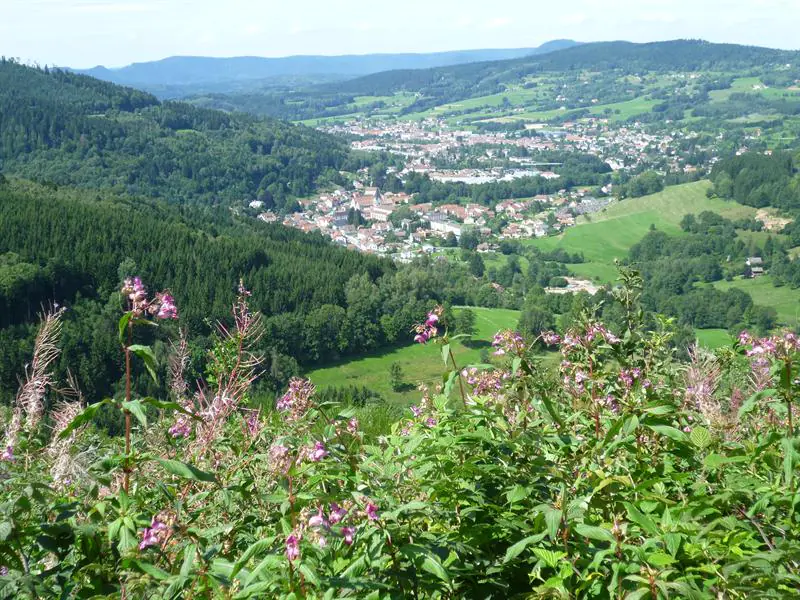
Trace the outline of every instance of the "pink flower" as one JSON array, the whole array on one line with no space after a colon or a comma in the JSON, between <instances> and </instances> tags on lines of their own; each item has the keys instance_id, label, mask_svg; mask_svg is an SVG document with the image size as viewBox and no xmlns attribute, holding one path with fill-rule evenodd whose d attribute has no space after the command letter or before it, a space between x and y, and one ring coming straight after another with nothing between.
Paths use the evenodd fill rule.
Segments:
<instances>
[{"instance_id":1,"label":"pink flower","mask_svg":"<svg viewBox=\"0 0 800 600\"><path fill-rule=\"evenodd\" d=\"M556 333L551 331L543 332L541 337L543 342L547 345L558 345L561 341L561 337Z\"/></svg>"},{"instance_id":2,"label":"pink flower","mask_svg":"<svg viewBox=\"0 0 800 600\"><path fill-rule=\"evenodd\" d=\"M154 517L151 522L150 527L143 529L142 536L139 546L139 550L144 550L149 547L159 545L161 544L166 535L168 528L165 524L159 521Z\"/></svg>"},{"instance_id":3,"label":"pink flower","mask_svg":"<svg viewBox=\"0 0 800 600\"><path fill-rule=\"evenodd\" d=\"M433 417L428 417L428 418L425 422L428 427L432 428L436 426L437 424L437 420Z\"/></svg>"},{"instance_id":4,"label":"pink flower","mask_svg":"<svg viewBox=\"0 0 800 600\"><path fill-rule=\"evenodd\" d=\"M373 502L368 502L366 506L365 511L367 517L370 521L374 521L378 520L378 508Z\"/></svg>"},{"instance_id":5,"label":"pink flower","mask_svg":"<svg viewBox=\"0 0 800 600\"><path fill-rule=\"evenodd\" d=\"M353 417L348 421L347 428L348 433L355 436L359 430L359 422L357 418Z\"/></svg>"},{"instance_id":6,"label":"pink flower","mask_svg":"<svg viewBox=\"0 0 800 600\"><path fill-rule=\"evenodd\" d=\"M188 438L191 434L192 428L188 418L186 415L180 414L177 418L175 424L169 428L169 434L174 438Z\"/></svg>"},{"instance_id":7,"label":"pink flower","mask_svg":"<svg viewBox=\"0 0 800 600\"><path fill-rule=\"evenodd\" d=\"M295 534L292 534L287 537L285 545L286 547L286 554L287 558L291 561L297 560L300 556L299 539Z\"/></svg>"},{"instance_id":8,"label":"pink flower","mask_svg":"<svg viewBox=\"0 0 800 600\"><path fill-rule=\"evenodd\" d=\"M353 544L353 537L355 532L355 528L351 527L342 527L341 532L344 539L344 543L349 546Z\"/></svg>"},{"instance_id":9,"label":"pink flower","mask_svg":"<svg viewBox=\"0 0 800 600\"><path fill-rule=\"evenodd\" d=\"M312 462L319 462L328 456L329 452L326 450L325 445L321 442L317 441L308 456Z\"/></svg>"},{"instance_id":10,"label":"pink flower","mask_svg":"<svg viewBox=\"0 0 800 600\"><path fill-rule=\"evenodd\" d=\"M421 408L416 405L411 405L410 409L414 416L418 418L422 413L423 412Z\"/></svg>"},{"instance_id":11,"label":"pink flower","mask_svg":"<svg viewBox=\"0 0 800 600\"><path fill-rule=\"evenodd\" d=\"M500 356L507 354L521 355L525 352L526 348L524 340L521 335L517 332L509 329L496 333L491 345L498 349L493 354Z\"/></svg>"},{"instance_id":12,"label":"pink flower","mask_svg":"<svg viewBox=\"0 0 800 600\"><path fill-rule=\"evenodd\" d=\"M323 513L322 508L320 507L317 514L311 517L308 522L309 527L316 528L329 528L329 523Z\"/></svg>"},{"instance_id":13,"label":"pink flower","mask_svg":"<svg viewBox=\"0 0 800 600\"><path fill-rule=\"evenodd\" d=\"M288 420L293 421L300 419L313 405L312 398L316 389L312 382L306 379L295 377L290 380L287 392L277 401L276 408L281 411L289 412Z\"/></svg>"},{"instance_id":14,"label":"pink flower","mask_svg":"<svg viewBox=\"0 0 800 600\"><path fill-rule=\"evenodd\" d=\"M13 447L9 445L5 449L0 456L0 460L9 462L13 462L15 459L13 449Z\"/></svg>"},{"instance_id":15,"label":"pink flower","mask_svg":"<svg viewBox=\"0 0 800 600\"><path fill-rule=\"evenodd\" d=\"M178 319L178 313L173 298L170 294L165 292L157 296L157 300L160 304L156 317L160 319Z\"/></svg>"},{"instance_id":16,"label":"pink flower","mask_svg":"<svg viewBox=\"0 0 800 600\"><path fill-rule=\"evenodd\" d=\"M335 503L331 503L330 508L329 520L331 524L336 524L340 522L344 519L347 514L347 510L334 502Z\"/></svg>"},{"instance_id":17,"label":"pink flower","mask_svg":"<svg viewBox=\"0 0 800 600\"><path fill-rule=\"evenodd\" d=\"M444 309L440 306L438 306L428 314L425 322L414 327L415 335L414 340L418 343L424 344L439 333L436 326Z\"/></svg>"}]
</instances>

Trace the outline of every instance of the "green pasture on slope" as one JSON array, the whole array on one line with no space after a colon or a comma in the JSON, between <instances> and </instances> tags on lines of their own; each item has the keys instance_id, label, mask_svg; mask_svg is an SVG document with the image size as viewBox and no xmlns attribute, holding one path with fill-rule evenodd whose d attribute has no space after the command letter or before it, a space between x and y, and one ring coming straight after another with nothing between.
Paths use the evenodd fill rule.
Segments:
<instances>
[{"instance_id":1,"label":"green pasture on slope","mask_svg":"<svg viewBox=\"0 0 800 600\"><path fill-rule=\"evenodd\" d=\"M587 219L581 219L575 227L569 228L561 235L546 238L532 239L525 242L544 250L560 248L572 253L582 252L587 263L569 266L575 274L609 283L616 279L615 259L622 259L626 257L630 248L646 235L651 225L671 235L682 234L679 224L684 215L691 213L698 214L706 210L715 212L730 218L737 218L755 215L755 209L720 199L705 197L710 182L703 181L668 187L660 193L638 198L622 200L591 216Z\"/></svg>"},{"instance_id":2,"label":"green pasture on slope","mask_svg":"<svg viewBox=\"0 0 800 600\"><path fill-rule=\"evenodd\" d=\"M446 370L441 357L441 345L433 343L422 345L414 343L409 332L409 344L401 347L345 362L335 366L314 370L306 374L314 384L321 388L332 386L365 386L383 395L388 401L405 404L420 399L416 387L421 382L432 386L441 382L442 373ZM453 352L459 367L479 363L482 348L491 351L490 343L495 333L501 329L516 328L521 312L513 310L470 307L476 316L476 335L466 345L460 340L452 344ZM390 368L394 362L400 363L408 389L397 393L391 389L389 373Z\"/></svg>"},{"instance_id":3,"label":"green pasture on slope","mask_svg":"<svg viewBox=\"0 0 800 600\"><path fill-rule=\"evenodd\" d=\"M722 281L715 283L716 288L724 290L734 288L740 289L750 294L756 304L776 308L780 325L794 327L800 324L800 289L793 289L787 286L777 287L773 286L770 276L766 275L755 279L743 278L738 278L732 281Z\"/></svg>"}]
</instances>

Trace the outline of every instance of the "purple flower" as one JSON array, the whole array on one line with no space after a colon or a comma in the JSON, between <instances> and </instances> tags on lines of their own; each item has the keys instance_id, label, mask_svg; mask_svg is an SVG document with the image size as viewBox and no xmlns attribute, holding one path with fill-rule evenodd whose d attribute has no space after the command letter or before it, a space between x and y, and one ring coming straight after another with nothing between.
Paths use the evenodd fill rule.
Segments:
<instances>
[{"instance_id":1,"label":"purple flower","mask_svg":"<svg viewBox=\"0 0 800 600\"><path fill-rule=\"evenodd\" d=\"M415 335L414 340L419 343L424 344L439 333L436 326L444 309L440 306L438 306L428 314L425 322L414 327Z\"/></svg>"},{"instance_id":2,"label":"purple flower","mask_svg":"<svg viewBox=\"0 0 800 600\"><path fill-rule=\"evenodd\" d=\"M561 337L553 331L549 331L542 333L541 340L547 345L558 345L561 341Z\"/></svg>"},{"instance_id":3,"label":"purple flower","mask_svg":"<svg viewBox=\"0 0 800 600\"><path fill-rule=\"evenodd\" d=\"M359 422L357 418L353 417L348 421L347 428L347 432L352 435L356 435L359 430Z\"/></svg>"},{"instance_id":4,"label":"purple flower","mask_svg":"<svg viewBox=\"0 0 800 600\"><path fill-rule=\"evenodd\" d=\"M317 514L311 517L308 522L309 527L316 528L329 528L329 522L325 517L323 513L322 508L320 507Z\"/></svg>"},{"instance_id":5,"label":"purple flower","mask_svg":"<svg viewBox=\"0 0 800 600\"><path fill-rule=\"evenodd\" d=\"M0 460L9 462L13 462L15 459L13 449L13 447L9 445L4 450L0 456Z\"/></svg>"},{"instance_id":6,"label":"purple flower","mask_svg":"<svg viewBox=\"0 0 800 600\"><path fill-rule=\"evenodd\" d=\"M157 300L160 304L156 317L160 319L178 319L178 315L177 308L174 302L174 298L170 294L165 292L157 296Z\"/></svg>"},{"instance_id":7,"label":"purple flower","mask_svg":"<svg viewBox=\"0 0 800 600\"><path fill-rule=\"evenodd\" d=\"M437 424L437 420L433 417L428 417L425 422L426 425L431 428L435 427Z\"/></svg>"},{"instance_id":8,"label":"purple flower","mask_svg":"<svg viewBox=\"0 0 800 600\"><path fill-rule=\"evenodd\" d=\"M287 558L291 561L297 560L300 556L299 539L295 534L292 534L287 537L285 544L286 550L286 554Z\"/></svg>"},{"instance_id":9,"label":"purple flower","mask_svg":"<svg viewBox=\"0 0 800 600\"><path fill-rule=\"evenodd\" d=\"M355 532L355 528L351 527L342 527L341 532L344 539L344 543L349 546L353 544L353 537Z\"/></svg>"},{"instance_id":10,"label":"purple flower","mask_svg":"<svg viewBox=\"0 0 800 600\"><path fill-rule=\"evenodd\" d=\"M290 380L287 392L277 401L276 408L281 411L289 411L288 420L293 421L300 419L313 405L312 397L315 392L315 387L310 380L295 377Z\"/></svg>"},{"instance_id":11,"label":"purple flower","mask_svg":"<svg viewBox=\"0 0 800 600\"><path fill-rule=\"evenodd\" d=\"M318 462L324 459L329 453L322 442L318 441L314 444L314 448L310 451L308 455L309 459L313 462Z\"/></svg>"},{"instance_id":12,"label":"purple flower","mask_svg":"<svg viewBox=\"0 0 800 600\"><path fill-rule=\"evenodd\" d=\"M414 416L418 418L422 413L423 412L421 408L416 405L411 405L410 409Z\"/></svg>"},{"instance_id":13,"label":"purple flower","mask_svg":"<svg viewBox=\"0 0 800 600\"><path fill-rule=\"evenodd\" d=\"M366 506L365 511L367 518L371 521L378 521L378 513L377 515L378 507L371 502L368 502Z\"/></svg>"},{"instance_id":14,"label":"purple flower","mask_svg":"<svg viewBox=\"0 0 800 600\"><path fill-rule=\"evenodd\" d=\"M155 516L151 522L150 527L143 529L142 536L139 546L139 550L144 550L149 547L159 545L162 543L168 529L166 525L158 520Z\"/></svg>"},{"instance_id":15,"label":"purple flower","mask_svg":"<svg viewBox=\"0 0 800 600\"><path fill-rule=\"evenodd\" d=\"M190 421L186 415L180 414L177 418L175 424L169 428L169 434L174 438L186 438L190 436L192 429Z\"/></svg>"},{"instance_id":16,"label":"purple flower","mask_svg":"<svg viewBox=\"0 0 800 600\"><path fill-rule=\"evenodd\" d=\"M335 524L340 523L344 519L347 514L347 510L334 502L335 503L331 503L330 508L329 520L331 524Z\"/></svg>"},{"instance_id":17,"label":"purple flower","mask_svg":"<svg viewBox=\"0 0 800 600\"><path fill-rule=\"evenodd\" d=\"M524 340L518 332L511 330L505 330L495 334L491 345L498 349L493 354L500 356L504 355L508 353L516 355L521 355L526 349Z\"/></svg>"}]
</instances>

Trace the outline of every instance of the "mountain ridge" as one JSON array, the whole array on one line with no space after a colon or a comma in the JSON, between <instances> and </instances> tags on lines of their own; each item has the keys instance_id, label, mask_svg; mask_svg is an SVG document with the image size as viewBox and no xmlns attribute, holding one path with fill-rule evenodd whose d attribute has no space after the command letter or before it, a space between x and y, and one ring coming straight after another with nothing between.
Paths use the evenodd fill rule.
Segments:
<instances>
[{"instance_id":1,"label":"mountain ridge","mask_svg":"<svg viewBox=\"0 0 800 600\"><path fill-rule=\"evenodd\" d=\"M330 55L295 55L275 58L269 57L245 56L229 57L173 56L155 61L139 62L118 68L110 68L100 65L87 69L66 69L122 85L128 85L156 93L181 87L240 85L268 85L272 79L290 76L351 78L391 70L442 67L491 60L509 59L551 52L578 45L575 41L562 39L547 42L537 47L502 49L473 49L426 53L389 53Z\"/></svg>"}]
</instances>

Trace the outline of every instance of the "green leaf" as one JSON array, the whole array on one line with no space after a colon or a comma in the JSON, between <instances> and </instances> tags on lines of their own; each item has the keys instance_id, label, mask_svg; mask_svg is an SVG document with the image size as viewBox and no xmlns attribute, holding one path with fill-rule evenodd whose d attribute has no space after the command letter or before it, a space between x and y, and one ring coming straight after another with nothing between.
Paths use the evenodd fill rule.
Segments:
<instances>
[{"instance_id":1,"label":"green leaf","mask_svg":"<svg viewBox=\"0 0 800 600\"><path fill-rule=\"evenodd\" d=\"M593 526L581 523L581 524L576 525L575 530L578 535L598 541L605 541L613 543L617 542L611 531L601 527Z\"/></svg>"},{"instance_id":2,"label":"green leaf","mask_svg":"<svg viewBox=\"0 0 800 600\"><path fill-rule=\"evenodd\" d=\"M139 400L134 400L132 401L123 401L120 406L125 410L126 410L133 414L142 426L147 427L147 418L142 405Z\"/></svg>"},{"instance_id":3,"label":"green leaf","mask_svg":"<svg viewBox=\"0 0 800 600\"><path fill-rule=\"evenodd\" d=\"M132 566L144 573L160 581L170 578L170 574L151 564L137 559L131 559L130 561L126 561Z\"/></svg>"},{"instance_id":4,"label":"green leaf","mask_svg":"<svg viewBox=\"0 0 800 600\"><path fill-rule=\"evenodd\" d=\"M507 550L502 563L507 563L515 558L529 545L533 543L537 543L543 539L544 535L542 534L537 534L522 539L511 546Z\"/></svg>"},{"instance_id":5,"label":"green leaf","mask_svg":"<svg viewBox=\"0 0 800 600\"><path fill-rule=\"evenodd\" d=\"M674 427L665 425L647 425L648 428L655 432L670 438L678 442L687 442L687 437L685 433Z\"/></svg>"},{"instance_id":6,"label":"green leaf","mask_svg":"<svg viewBox=\"0 0 800 600\"><path fill-rule=\"evenodd\" d=\"M135 344L128 347L128 350L133 353L143 361L148 372L153 380L157 383L156 364L156 360L155 355L150 347L142 345Z\"/></svg>"},{"instance_id":7,"label":"green leaf","mask_svg":"<svg viewBox=\"0 0 800 600\"><path fill-rule=\"evenodd\" d=\"M706 428L699 426L693 428L690 434L690 441L697 447L702 450L711 445L713 441L711 434Z\"/></svg>"},{"instance_id":8,"label":"green leaf","mask_svg":"<svg viewBox=\"0 0 800 600\"><path fill-rule=\"evenodd\" d=\"M451 582L450 576L438 557L433 554L428 554L424 559L422 565L422 569L432 574L441 580L447 583Z\"/></svg>"},{"instance_id":9,"label":"green leaf","mask_svg":"<svg viewBox=\"0 0 800 600\"><path fill-rule=\"evenodd\" d=\"M126 344L127 331L133 312L126 312L120 319L118 325L119 341L123 348Z\"/></svg>"},{"instance_id":10,"label":"green leaf","mask_svg":"<svg viewBox=\"0 0 800 600\"><path fill-rule=\"evenodd\" d=\"M551 568L556 568L561 560L567 556L564 552L555 552L540 548L534 548L533 553L540 559L545 562L546 565Z\"/></svg>"},{"instance_id":11,"label":"green leaf","mask_svg":"<svg viewBox=\"0 0 800 600\"><path fill-rule=\"evenodd\" d=\"M506 496L509 503L513 504L529 496L529 490L521 485L516 485L516 486L507 492L506 491Z\"/></svg>"},{"instance_id":12,"label":"green leaf","mask_svg":"<svg viewBox=\"0 0 800 600\"><path fill-rule=\"evenodd\" d=\"M661 568L665 567L675 562L674 558L667 554L662 552L656 552L654 553L648 554L646 558L647 562L656 567Z\"/></svg>"},{"instance_id":13,"label":"green leaf","mask_svg":"<svg viewBox=\"0 0 800 600\"><path fill-rule=\"evenodd\" d=\"M447 368L449 358L450 348L450 344L443 344L441 350L441 355L444 363Z\"/></svg>"},{"instance_id":14,"label":"green leaf","mask_svg":"<svg viewBox=\"0 0 800 600\"><path fill-rule=\"evenodd\" d=\"M751 411L761 399L777 395L777 390L773 389L765 389L767 390L762 390L752 395L743 403L739 409L738 414L739 419L740 419Z\"/></svg>"},{"instance_id":15,"label":"green leaf","mask_svg":"<svg viewBox=\"0 0 800 600\"><path fill-rule=\"evenodd\" d=\"M270 537L265 539L261 539L252 544L236 561L231 572L230 577L231 579L235 577L247 563L250 559L258 553L266 552L270 549L275 540L275 536Z\"/></svg>"},{"instance_id":16,"label":"green leaf","mask_svg":"<svg viewBox=\"0 0 800 600\"><path fill-rule=\"evenodd\" d=\"M552 541L556 539L563 515L561 510L555 509L549 506L545 513L545 520L547 528L547 533Z\"/></svg>"},{"instance_id":17,"label":"green leaf","mask_svg":"<svg viewBox=\"0 0 800 600\"><path fill-rule=\"evenodd\" d=\"M783 461L785 485L791 487L796 453L792 438L787 438L781 441L784 453L784 461Z\"/></svg>"},{"instance_id":18,"label":"green leaf","mask_svg":"<svg viewBox=\"0 0 800 600\"><path fill-rule=\"evenodd\" d=\"M8 521L4 521L0 523L0 541L4 541L8 539L11 534L13 530L13 524Z\"/></svg>"},{"instance_id":19,"label":"green leaf","mask_svg":"<svg viewBox=\"0 0 800 600\"><path fill-rule=\"evenodd\" d=\"M651 535L656 535L658 531L658 528L653 520L642 512L635 506L629 502L623 502L623 504L626 508L629 519L640 526L645 532Z\"/></svg>"},{"instance_id":20,"label":"green leaf","mask_svg":"<svg viewBox=\"0 0 800 600\"><path fill-rule=\"evenodd\" d=\"M107 398L99 402L88 406L72 420L69 424L59 435L59 439L66 439L75 430L91 422L99 409L104 405L113 403L114 402L111 398Z\"/></svg>"},{"instance_id":21,"label":"green leaf","mask_svg":"<svg viewBox=\"0 0 800 600\"><path fill-rule=\"evenodd\" d=\"M201 470L189 464L179 461L166 459L156 458L156 460L167 472L189 480L200 481L215 483L217 479L215 475Z\"/></svg>"},{"instance_id":22,"label":"green leaf","mask_svg":"<svg viewBox=\"0 0 800 600\"><path fill-rule=\"evenodd\" d=\"M151 397L139 398L139 402L146 405L151 406L159 410L171 410L179 412L196 420L201 420L203 419L175 402L169 401L162 401Z\"/></svg>"}]
</instances>

